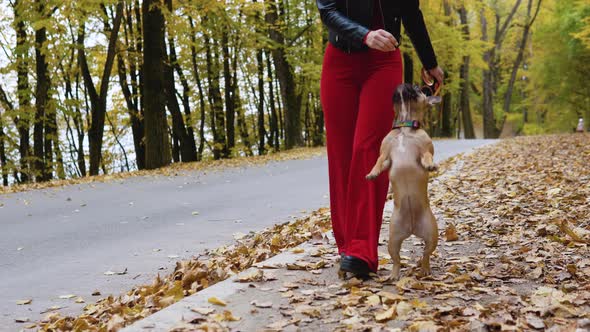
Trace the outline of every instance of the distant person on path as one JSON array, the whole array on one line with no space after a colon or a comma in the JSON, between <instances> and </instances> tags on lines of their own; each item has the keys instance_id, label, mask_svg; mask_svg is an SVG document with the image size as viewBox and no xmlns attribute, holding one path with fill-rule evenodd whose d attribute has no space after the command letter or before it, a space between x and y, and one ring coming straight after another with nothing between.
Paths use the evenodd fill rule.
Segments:
<instances>
[{"instance_id":1,"label":"distant person on path","mask_svg":"<svg viewBox=\"0 0 590 332\"><path fill-rule=\"evenodd\" d=\"M402 83L403 67L399 47L401 43L401 23L405 27L423 65L440 85L443 81L443 70L439 67L419 5L419 0L316 0L322 21L329 29L329 42L325 52L321 80L321 99L326 125L332 226L339 252L342 257L340 270L364 277L371 272L376 272L378 265L377 248L388 185L387 171L374 181L366 181L365 176L378 158L381 141L392 128L394 117L392 98L395 88Z\"/></svg>"},{"instance_id":2,"label":"distant person on path","mask_svg":"<svg viewBox=\"0 0 590 332\"><path fill-rule=\"evenodd\" d=\"M581 132L583 133L585 131L584 120L583 118L579 118L578 124L576 130L577 132Z\"/></svg>"}]
</instances>

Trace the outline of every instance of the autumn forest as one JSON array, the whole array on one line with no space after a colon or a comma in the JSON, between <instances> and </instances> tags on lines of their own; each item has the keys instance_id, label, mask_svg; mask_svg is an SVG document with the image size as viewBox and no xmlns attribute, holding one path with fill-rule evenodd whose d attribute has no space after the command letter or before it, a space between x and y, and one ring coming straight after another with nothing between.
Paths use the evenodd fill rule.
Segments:
<instances>
[{"instance_id":1,"label":"autumn forest","mask_svg":"<svg viewBox=\"0 0 590 332\"><path fill-rule=\"evenodd\" d=\"M321 23L314 0L76 0L0 0L0 171L3 186L161 167L173 163L266 154L298 147L322 146L325 140L319 85L323 53L328 33ZM435 137L490 138L572 131L580 117L590 123L590 85L586 82L590 69L590 2L582 0L421 0L421 5L437 55L446 75L442 104L428 116L428 132ZM419 84L421 65L407 37L403 37L404 81Z\"/></svg>"}]
</instances>

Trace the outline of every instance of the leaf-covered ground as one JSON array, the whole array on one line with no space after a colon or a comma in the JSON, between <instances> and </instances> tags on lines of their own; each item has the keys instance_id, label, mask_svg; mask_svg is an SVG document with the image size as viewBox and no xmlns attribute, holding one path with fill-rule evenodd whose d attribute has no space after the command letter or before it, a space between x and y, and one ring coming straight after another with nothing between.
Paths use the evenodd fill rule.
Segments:
<instances>
[{"instance_id":1,"label":"leaf-covered ground","mask_svg":"<svg viewBox=\"0 0 590 332\"><path fill-rule=\"evenodd\" d=\"M257 318L269 330L315 329L320 330L387 330L399 328L417 331L518 330L582 331L590 328L590 254L587 249L590 238L590 134L514 138L480 150L447 167L431 182L430 193L433 208L441 229L441 240L432 263L433 276L419 279L413 268L422 250L419 239L411 238L404 242L402 279L394 282L388 279L391 266L385 249L389 212L385 216L379 273L372 281L362 282L355 279L343 281L336 278L338 259L334 246L321 241L320 233L329 226L328 212L323 210L308 218L239 239L235 245L215 251L204 257L179 263L174 273L147 286L137 288L118 298L109 298L87 306L85 315L75 318L48 317L45 330L114 330L225 278L285 249L315 237L318 244L315 253L305 254L299 263L270 271L264 268L243 281L252 283L252 292L243 294L232 300L233 304L246 301L248 312L240 311L218 299L211 299L211 308L194 308L196 318L181 324L177 330L224 330L238 327L242 330Z\"/></svg>"},{"instance_id":2,"label":"leaf-covered ground","mask_svg":"<svg viewBox=\"0 0 590 332\"><path fill-rule=\"evenodd\" d=\"M590 238L590 135L566 135L512 139L483 149L458 161L453 167L431 182L431 201L441 227L441 240L433 262L433 276L419 279L414 268L422 249L419 239L409 238L403 247L405 268L399 281L388 281L390 265L385 246L387 239L383 238L381 269L373 281L364 282L354 279L343 281L335 278L338 258L333 244L318 244L316 252L301 259L301 266L323 262L323 272L312 269L294 275L292 265L277 271L263 269L262 276L272 272L274 281L252 282L253 290L237 296L232 302L243 302L252 299L264 299L266 303L252 302L250 312L245 313L238 308L211 306L217 310L202 313L202 317L178 325L178 331L205 329L235 329L246 330L266 321L268 330L391 330L396 328L413 331L460 331L519 330L582 331L590 330L590 254L587 249ZM384 225L384 237L388 225Z\"/></svg>"},{"instance_id":3,"label":"leaf-covered ground","mask_svg":"<svg viewBox=\"0 0 590 332\"><path fill-rule=\"evenodd\" d=\"M39 189L59 187L66 185L81 184L95 182L107 182L126 179L127 178L141 176L178 176L187 171L203 171L212 172L230 168L256 165L260 165L275 161L302 159L306 159L325 154L325 147L319 147L317 148L301 148L259 156L241 157L235 157L230 159L214 160L206 160L197 162L183 163L176 163L166 167L154 170L146 170L115 173L111 174L70 179L47 181L49 182L31 183L4 187L0 186L0 194L26 191L35 189Z\"/></svg>"}]
</instances>

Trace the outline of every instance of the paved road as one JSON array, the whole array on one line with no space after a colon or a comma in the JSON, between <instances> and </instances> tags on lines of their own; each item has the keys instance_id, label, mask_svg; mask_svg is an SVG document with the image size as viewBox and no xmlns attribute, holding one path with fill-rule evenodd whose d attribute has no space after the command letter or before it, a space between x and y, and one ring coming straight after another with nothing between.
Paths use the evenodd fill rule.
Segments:
<instances>
[{"instance_id":1,"label":"paved road","mask_svg":"<svg viewBox=\"0 0 590 332\"><path fill-rule=\"evenodd\" d=\"M12 194L0 195L0 330L13 331L23 327L14 322L15 318L41 319L41 312L52 306L64 307L59 311L65 314L79 314L84 304L76 304L73 299L59 299L63 294L81 296L87 303L97 300L90 295L97 289L104 295L124 293L134 285L150 282L158 271L163 274L173 269L176 260L193 256L208 248L214 248L231 242L235 233L260 230L272 224L288 220L293 216L328 205L327 161L324 156L308 160L297 160L272 163L268 165L208 173L199 172L173 177L139 177L114 182L77 185ZM482 140L462 141L449 140L435 142L437 161L491 142ZM31 305L16 305L17 300L32 299ZM125 271L124 275L104 275L106 271Z\"/></svg>"}]
</instances>

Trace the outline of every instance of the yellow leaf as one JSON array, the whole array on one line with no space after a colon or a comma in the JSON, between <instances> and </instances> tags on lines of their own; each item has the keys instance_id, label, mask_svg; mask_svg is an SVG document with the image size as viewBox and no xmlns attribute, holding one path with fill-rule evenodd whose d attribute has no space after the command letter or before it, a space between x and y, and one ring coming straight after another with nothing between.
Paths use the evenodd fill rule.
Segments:
<instances>
[{"instance_id":1,"label":"yellow leaf","mask_svg":"<svg viewBox=\"0 0 590 332\"><path fill-rule=\"evenodd\" d=\"M404 300L405 300L405 297L401 295L388 292L384 291L382 291L377 294L377 295L381 296L384 304L390 304Z\"/></svg>"},{"instance_id":2,"label":"yellow leaf","mask_svg":"<svg viewBox=\"0 0 590 332\"><path fill-rule=\"evenodd\" d=\"M381 312L377 312L375 315L375 318L377 322L384 322L390 320L394 318L396 313L396 305L393 305L387 310Z\"/></svg>"},{"instance_id":3,"label":"yellow leaf","mask_svg":"<svg viewBox=\"0 0 590 332\"><path fill-rule=\"evenodd\" d=\"M459 238L457 233L456 228L454 224L449 222L445 230L445 237L447 242L457 241Z\"/></svg>"},{"instance_id":4,"label":"yellow leaf","mask_svg":"<svg viewBox=\"0 0 590 332\"><path fill-rule=\"evenodd\" d=\"M241 317L237 317L233 315L231 311L226 310L222 313L224 314L218 314L214 315L214 319L219 322L226 321L226 322L237 321L241 320Z\"/></svg>"},{"instance_id":5,"label":"yellow leaf","mask_svg":"<svg viewBox=\"0 0 590 332\"><path fill-rule=\"evenodd\" d=\"M293 253L298 254L303 253L306 251L302 248L296 247L298 248L294 248L290 251Z\"/></svg>"},{"instance_id":6,"label":"yellow leaf","mask_svg":"<svg viewBox=\"0 0 590 332\"><path fill-rule=\"evenodd\" d=\"M571 237L573 241L582 243L586 243L589 242L583 239L579 236L572 230L569 228L568 223L568 222L564 220L560 223L559 227L561 231Z\"/></svg>"},{"instance_id":7,"label":"yellow leaf","mask_svg":"<svg viewBox=\"0 0 590 332\"><path fill-rule=\"evenodd\" d=\"M464 274L457 277L452 281L455 283L462 283L466 282L471 281L471 278L469 274Z\"/></svg>"},{"instance_id":8,"label":"yellow leaf","mask_svg":"<svg viewBox=\"0 0 590 332\"><path fill-rule=\"evenodd\" d=\"M221 306L225 306L227 305L226 302L225 302L221 300L216 297L210 297L208 300L208 302L212 304Z\"/></svg>"},{"instance_id":9,"label":"yellow leaf","mask_svg":"<svg viewBox=\"0 0 590 332\"><path fill-rule=\"evenodd\" d=\"M434 332L438 331L437 325L434 322L430 321L420 321L414 323L409 326L408 330L414 332Z\"/></svg>"},{"instance_id":10,"label":"yellow leaf","mask_svg":"<svg viewBox=\"0 0 590 332\"><path fill-rule=\"evenodd\" d=\"M414 309L412 307L408 302L402 301L397 304L396 311L397 315L401 317L404 317Z\"/></svg>"},{"instance_id":11,"label":"yellow leaf","mask_svg":"<svg viewBox=\"0 0 590 332\"><path fill-rule=\"evenodd\" d=\"M373 306L381 304L381 301L380 296L376 295L372 295L368 297L366 301L366 304L370 306Z\"/></svg>"}]
</instances>

